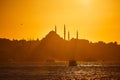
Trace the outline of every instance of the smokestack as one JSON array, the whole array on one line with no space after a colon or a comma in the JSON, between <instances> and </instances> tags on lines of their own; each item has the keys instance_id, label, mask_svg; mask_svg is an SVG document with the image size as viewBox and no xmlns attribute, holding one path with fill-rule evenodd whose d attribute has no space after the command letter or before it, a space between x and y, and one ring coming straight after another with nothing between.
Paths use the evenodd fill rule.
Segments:
<instances>
[{"instance_id":1,"label":"smokestack","mask_svg":"<svg viewBox=\"0 0 120 80\"><path fill-rule=\"evenodd\" d=\"M68 40L70 40L70 34L68 30Z\"/></svg>"},{"instance_id":2,"label":"smokestack","mask_svg":"<svg viewBox=\"0 0 120 80\"><path fill-rule=\"evenodd\" d=\"M66 40L66 27L64 23L64 40Z\"/></svg>"},{"instance_id":3,"label":"smokestack","mask_svg":"<svg viewBox=\"0 0 120 80\"><path fill-rule=\"evenodd\" d=\"M57 33L57 28L55 24L55 33Z\"/></svg>"},{"instance_id":4,"label":"smokestack","mask_svg":"<svg viewBox=\"0 0 120 80\"><path fill-rule=\"evenodd\" d=\"M78 39L78 31L77 29L76 35L76 39Z\"/></svg>"}]
</instances>

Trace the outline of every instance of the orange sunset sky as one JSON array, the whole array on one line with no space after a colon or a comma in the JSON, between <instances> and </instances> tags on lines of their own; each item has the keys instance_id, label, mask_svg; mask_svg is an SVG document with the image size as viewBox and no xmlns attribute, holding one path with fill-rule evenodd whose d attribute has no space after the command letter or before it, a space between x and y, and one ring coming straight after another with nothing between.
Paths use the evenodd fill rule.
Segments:
<instances>
[{"instance_id":1,"label":"orange sunset sky","mask_svg":"<svg viewBox=\"0 0 120 80\"><path fill-rule=\"evenodd\" d=\"M80 31L79 32L79 38L82 39L87 39L93 42L102 41L109 42L114 41L118 41L116 42L120 43L120 0L0 0L0 36L1 38L18 39L27 39L27 40L31 39L35 39L37 38L42 39L49 31L54 30L54 25L58 26L57 27L57 32L62 38L63 36L63 25L66 24L66 28L70 31L71 37L76 37L76 30Z\"/></svg>"}]
</instances>

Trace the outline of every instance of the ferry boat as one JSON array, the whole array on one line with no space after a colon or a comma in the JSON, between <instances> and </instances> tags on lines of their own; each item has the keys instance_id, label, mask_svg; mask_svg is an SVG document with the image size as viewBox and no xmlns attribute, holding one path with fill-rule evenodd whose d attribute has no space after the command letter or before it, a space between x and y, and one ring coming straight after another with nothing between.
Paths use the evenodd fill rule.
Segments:
<instances>
[{"instance_id":1,"label":"ferry boat","mask_svg":"<svg viewBox=\"0 0 120 80\"><path fill-rule=\"evenodd\" d=\"M77 66L77 64L76 60L69 60L69 66Z\"/></svg>"}]
</instances>

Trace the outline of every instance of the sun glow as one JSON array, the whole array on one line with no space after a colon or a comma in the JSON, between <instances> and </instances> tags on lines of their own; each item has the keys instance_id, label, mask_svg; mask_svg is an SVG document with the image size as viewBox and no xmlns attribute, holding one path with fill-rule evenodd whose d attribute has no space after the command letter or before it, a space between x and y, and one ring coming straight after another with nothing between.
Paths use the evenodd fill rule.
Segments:
<instances>
[{"instance_id":1,"label":"sun glow","mask_svg":"<svg viewBox=\"0 0 120 80\"><path fill-rule=\"evenodd\" d=\"M15 38L16 39L21 39L38 38L42 39L48 32L54 29L54 25L56 25L58 30L57 30L59 35L62 37L63 37L63 25L66 24L66 27L70 32L71 39L73 37L75 37L76 30L80 31L79 32L80 39L84 39L84 38L94 42L94 41L98 41L101 40L107 42L114 41L118 41L120 44L120 30L120 22L119 24L120 16L120 0L28 0L0 0L0 37L10 38L11 39ZM110 35L112 36L107 36Z\"/></svg>"},{"instance_id":2,"label":"sun glow","mask_svg":"<svg viewBox=\"0 0 120 80\"><path fill-rule=\"evenodd\" d=\"M93 0L80 0L83 5L90 5L92 1Z\"/></svg>"}]
</instances>

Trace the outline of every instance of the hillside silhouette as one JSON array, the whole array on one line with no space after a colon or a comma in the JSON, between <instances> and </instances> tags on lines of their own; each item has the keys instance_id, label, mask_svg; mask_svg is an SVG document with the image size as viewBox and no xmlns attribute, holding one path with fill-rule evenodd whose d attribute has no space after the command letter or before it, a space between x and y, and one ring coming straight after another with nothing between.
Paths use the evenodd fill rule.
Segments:
<instances>
[{"instance_id":1,"label":"hillside silhouette","mask_svg":"<svg viewBox=\"0 0 120 80\"><path fill-rule=\"evenodd\" d=\"M119 61L120 59L120 45L117 44L117 42L103 43L105 42L100 41L96 43L89 42L88 40L82 39L74 39L74 38L70 40L65 40L58 35L55 31L51 31L41 40L32 40L28 41L24 40L12 40L1 38L0 41L0 64L5 64L18 63L29 62L27 63L34 62L38 62L45 61L49 59L59 60L60 61L64 61L69 60L74 58L75 60L80 61Z\"/></svg>"}]
</instances>

